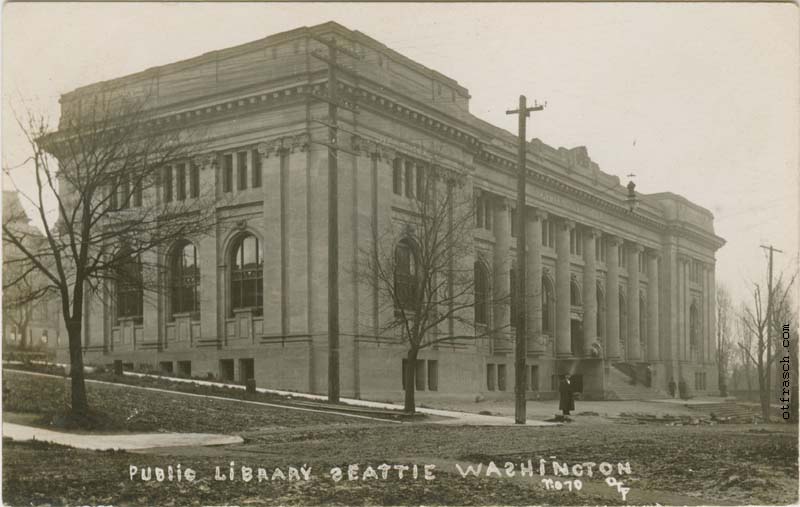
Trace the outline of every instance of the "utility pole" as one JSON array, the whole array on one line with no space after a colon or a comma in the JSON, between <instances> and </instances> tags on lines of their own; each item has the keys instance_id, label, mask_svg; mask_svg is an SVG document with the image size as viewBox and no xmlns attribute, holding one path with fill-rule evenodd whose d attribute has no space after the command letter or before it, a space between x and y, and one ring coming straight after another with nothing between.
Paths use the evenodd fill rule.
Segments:
<instances>
[{"instance_id":1,"label":"utility pole","mask_svg":"<svg viewBox=\"0 0 800 507\"><path fill-rule=\"evenodd\" d=\"M338 109L340 105L338 97L338 83L337 70L344 70L338 65L337 58L339 52L360 60L360 55L337 45L335 37L328 40L312 35L312 39L328 47L328 58L312 51L311 56L328 63L328 94L326 100L329 106L328 131L328 142L324 143L328 149L328 317L328 401L338 402L340 398L339 321L339 309L338 202Z\"/></svg>"},{"instance_id":2,"label":"utility pole","mask_svg":"<svg viewBox=\"0 0 800 507\"><path fill-rule=\"evenodd\" d=\"M515 353L515 424L526 424L526 373L527 335L526 294L526 234L525 226L526 218L526 158L527 154L526 121L532 111L541 111L545 106L535 103L533 107L527 107L527 100L524 95L520 95L518 109L510 110L505 114L518 114L518 173L517 196L517 276L512 282L518 284L517 297L517 313Z\"/></svg>"},{"instance_id":3,"label":"utility pole","mask_svg":"<svg viewBox=\"0 0 800 507\"><path fill-rule=\"evenodd\" d=\"M771 375L772 355L772 337L770 327L772 323L773 299L773 256L774 252L784 253L780 250L775 248L771 244L768 246L760 245L761 248L769 251L768 274L768 294L765 331L767 343L767 354L766 377L767 388L769 391L773 387Z\"/></svg>"}]
</instances>

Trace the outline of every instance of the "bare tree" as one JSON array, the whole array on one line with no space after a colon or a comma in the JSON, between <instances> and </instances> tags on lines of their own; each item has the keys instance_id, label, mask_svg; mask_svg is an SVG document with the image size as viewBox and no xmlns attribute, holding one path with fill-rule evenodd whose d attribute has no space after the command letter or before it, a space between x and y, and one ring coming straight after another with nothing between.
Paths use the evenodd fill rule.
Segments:
<instances>
[{"instance_id":1,"label":"bare tree","mask_svg":"<svg viewBox=\"0 0 800 507\"><path fill-rule=\"evenodd\" d=\"M780 322L784 322L791 317L785 313L791 309L791 291L797 275L791 275L787 281L782 272L773 287L771 296L765 292L760 284L754 282L752 296L752 301L750 305L743 305L742 320L745 335L739 345L740 349L744 351L751 364L755 366L758 383L759 397L763 417L766 422L770 420L770 403L778 400L775 396L778 392L770 374L770 367L782 351L780 339ZM770 348L772 352L767 353Z\"/></svg>"},{"instance_id":2,"label":"bare tree","mask_svg":"<svg viewBox=\"0 0 800 507\"><path fill-rule=\"evenodd\" d=\"M162 177L172 179L172 167L184 163L188 168L201 148L199 131L190 125L163 124L155 119L146 99L135 99L111 92L103 92L66 105L57 131L50 127L45 119L30 116L27 122L18 122L26 135L30 150L26 167L35 177L35 186L30 192L18 191L35 209L44 239L33 244L17 228L3 222L3 240L20 252L20 280L34 273L46 280L46 287L58 295L68 338L71 379L71 412L79 421L87 415L88 407L85 389L82 352L82 326L87 298L91 293L103 295L104 288L125 286L158 291L158 276L141 275L142 270L158 271L161 266L153 253L177 240L202 234L214 225L213 195L201 195L192 180L193 196L165 194L166 180L162 186ZM140 270L130 268L140 260Z\"/></svg>"},{"instance_id":3,"label":"bare tree","mask_svg":"<svg viewBox=\"0 0 800 507\"><path fill-rule=\"evenodd\" d=\"M413 185L413 197L409 199L410 208L380 233L373 226L373 236L368 245L361 249L359 277L372 286L377 294L385 317L378 332L382 335L390 332L399 333L407 348L404 370L405 412L415 412L416 359L421 350L439 343L457 340L475 339L473 310L476 296L473 260L474 205L472 195L467 195L464 177L431 164L425 166L421 164L416 167L420 173L415 180L406 183Z\"/></svg>"},{"instance_id":4,"label":"bare tree","mask_svg":"<svg viewBox=\"0 0 800 507\"><path fill-rule=\"evenodd\" d=\"M730 295L726 287L721 284L717 284L716 291L716 329L718 376L718 381L720 396L724 397L728 395L727 381L729 374L729 366L733 351L732 346L731 328L732 306Z\"/></svg>"}]
</instances>

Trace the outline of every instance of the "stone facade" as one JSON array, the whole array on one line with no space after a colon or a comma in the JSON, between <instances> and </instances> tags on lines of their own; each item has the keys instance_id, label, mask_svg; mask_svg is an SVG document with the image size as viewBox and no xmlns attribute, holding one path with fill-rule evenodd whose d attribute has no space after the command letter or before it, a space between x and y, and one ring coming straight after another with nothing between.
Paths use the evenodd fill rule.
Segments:
<instances>
[{"instance_id":1,"label":"stone facade","mask_svg":"<svg viewBox=\"0 0 800 507\"><path fill-rule=\"evenodd\" d=\"M254 375L258 386L321 393L327 390L328 151L327 146L327 65L311 55L327 49L313 37L331 38L364 57L359 61L340 55L339 98L351 107L340 109L339 166L340 355L342 395L380 399L399 398L402 389L401 364L406 351L399 337L376 334L382 320L374 290L354 277L359 247L374 229L380 230L410 206L403 186L413 183L414 165L436 157L436 164L464 175L479 210L474 236L475 259L487 264L492 292L500 295L509 291L509 267L519 245L512 233L512 214L527 227L527 276L528 362L531 398L553 397L559 373L580 374L585 397L625 397L614 389L619 378L652 379L652 390L666 392L669 381L684 381L691 392L716 392L714 357L714 252L725 243L713 233L713 217L707 210L671 193L638 194L639 205L631 211L618 178L602 172L583 147L555 149L534 138L528 145L528 210L515 211L516 137L469 114L469 91L451 79L406 58L365 35L333 23L272 35L262 40L76 90L62 96L62 115L72 114L83 98L107 89L150 94L155 121L203 127L210 140L209 150L191 161L202 188L214 188L220 198L214 235L186 239L196 246L199 271L199 312L169 315L170 294L146 294L141 320L115 320L110 301L93 300L86 314L86 361L146 364L183 374L241 380ZM512 396L514 373L513 345L491 337L426 349L420 355L419 396ZM263 251L263 310L233 310L231 290L236 246L247 233L257 238ZM498 302L488 312L491 327L509 325L509 306ZM393 166L402 162L401 181L393 181ZM165 264L169 251L151 253ZM175 178L190 178L176 169Z\"/></svg>"}]
</instances>

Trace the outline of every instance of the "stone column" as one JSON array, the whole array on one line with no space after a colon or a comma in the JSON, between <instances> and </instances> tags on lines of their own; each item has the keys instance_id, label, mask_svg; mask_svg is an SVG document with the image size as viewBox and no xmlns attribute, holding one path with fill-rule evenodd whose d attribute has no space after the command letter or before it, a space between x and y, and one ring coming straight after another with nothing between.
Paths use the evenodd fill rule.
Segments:
<instances>
[{"instance_id":1,"label":"stone column","mask_svg":"<svg viewBox=\"0 0 800 507\"><path fill-rule=\"evenodd\" d=\"M716 296L715 273L715 264L709 264L708 273L708 314L710 315L709 320L709 341L710 345L709 350L709 356L706 361L712 362L716 362L717 354L716 331Z\"/></svg>"},{"instance_id":2,"label":"stone column","mask_svg":"<svg viewBox=\"0 0 800 507\"><path fill-rule=\"evenodd\" d=\"M584 352L588 354L591 350L591 346L597 339L597 299L596 276L596 242L597 232L594 228L589 228L584 231L583 236L584 269L583 276L583 314Z\"/></svg>"},{"instance_id":3,"label":"stone column","mask_svg":"<svg viewBox=\"0 0 800 507\"><path fill-rule=\"evenodd\" d=\"M606 259L607 272L606 287L606 307L607 311L606 316L606 335L605 356L610 359L619 359L620 355L619 326L619 252L620 238L613 236L608 236L606 243L607 248Z\"/></svg>"},{"instance_id":4,"label":"stone column","mask_svg":"<svg viewBox=\"0 0 800 507\"><path fill-rule=\"evenodd\" d=\"M647 305L648 316L647 320L648 330L647 339L648 343L647 350L647 360L651 362L657 361L661 358L659 348L660 341L659 334L660 325L659 320L659 255L657 251L647 251L648 288Z\"/></svg>"},{"instance_id":5,"label":"stone column","mask_svg":"<svg viewBox=\"0 0 800 507\"><path fill-rule=\"evenodd\" d=\"M506 198L497 198L494 203L493 210L495 243L493 257L493 292L494 296L493 315L493 328L497 331L496 335L502 335L510 333L509 318L510 277L509 273L510 265L509 259L510 239L510 226L509 203Z\"/></svg>"},{"instance_id":6,"label":"stone column","mask_svg":"<svg viewBox=\"0 0 800 507\"><path fill-rule=\"evenodd\" d=\"M642 246L633 243L628 250L628 299L628 332L627 343L628 359L633 360L641 360L640 334L639 283L640 279L639 266L639 257L642 252Z\"/></svg>"},{"instance_id":7,"label":"stone column","mask_svg":"<svg viewBox=\"0 0 800 507\"><path fill-rule=\"evenodd\" d=\"M572 355L571 346L570 307L570 234L575 224L568 220L561 220L557 226L557 235L556 252L557 256L556 267L556 344L556 355L561 357Z\"/></svg>"},{"instance_id":8,"label":"stone column","mask_svg":"<svg viewBox=\"0 0 800 507\"><path fill-rule=\"evenodd\" d=\"M687 332L688 326L687 298L686 295L687 281L685 276L686 272L686 258L679 254L677 259L678 315L678 361L685 361L687 358L687 342L689 337Z\"/></svg>"},{"instance_id":9,"label":"stone column","mask_svg":"<svg viewBox=\"0 0 800 507\"><path fill-rule=\"evenodd\" d=\"M547 216L545 212L538 210L528 210L525 223L526 228L527 254L526 311L527 315L529 336L528 343L528 351L539 353L543 352L543 345L541 341L542 329L542 277L541 244L542 222Z\"/></svg>"}]
</instances>

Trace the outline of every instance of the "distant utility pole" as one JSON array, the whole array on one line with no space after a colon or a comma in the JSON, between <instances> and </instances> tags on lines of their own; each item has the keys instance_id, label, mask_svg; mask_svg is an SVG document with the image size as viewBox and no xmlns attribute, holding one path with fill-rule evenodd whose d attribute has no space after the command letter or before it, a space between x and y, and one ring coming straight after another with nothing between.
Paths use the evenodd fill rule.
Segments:
<instances>
[{"instance_id":1,"label":"distant utility pole","mask_svg":"<svg viewBox=\"0 0 800 507\"><path fill-rule=\"evenodd\" d=\"M767 359L766 382L768 386L768 390L771 386L772 342L772 337L770 331L770 327L772 323L773 301L773 256L774 252L784 253L780 250L775 248L770 244L769 246L761 245L759 246L762 248L769 251L768 274L768 296L766 318L767 355Z\"/></svg>"},{"instance_id":2,"label":"distant utility pole","mask_svg":"<svg viewBox=\"0 0 800 507\"><path fill-rule=\"evenodd\" d=\"M311 35L312 39L328 47L328 57L323 56L315 51L310 52L312 56L328 64L328 93L325 99L329 104L328 133L328 142L323 144L328 147L328 262L328 343L329 347L328 366L328 401L338 402L340 398L339 343L339 314L338 208L338 108L344 104L339 104L337 70L346 70L339 66L337 60L339 52L359 60L361 56L346 48L338 46L335 37L328 40Z\"/></svg>"},{"instance_id":3,"label":"distant utility pole","mask_svg":"<svg viewBox=\"0 0 800 507\"><path fill-rule=\"evenodd\" d=\"M535 103L533 107L527 107L527 100L524 95L520 95L518 109L510 110L506 114L518 114L518 173L517 196L517 225L516 229L517 241L517 278L511 282L518 284L516 307L517 311L515 354L515 424L526 424L526 369L526 348L527 336L526 293L526 232L525 228L526 216L526 159L527 151L526 128L526 121L532 111L541 111L545 106Z\"/></svg>"}]
</instances>

